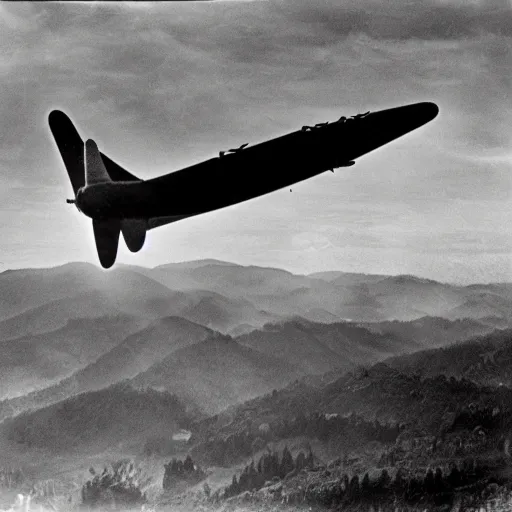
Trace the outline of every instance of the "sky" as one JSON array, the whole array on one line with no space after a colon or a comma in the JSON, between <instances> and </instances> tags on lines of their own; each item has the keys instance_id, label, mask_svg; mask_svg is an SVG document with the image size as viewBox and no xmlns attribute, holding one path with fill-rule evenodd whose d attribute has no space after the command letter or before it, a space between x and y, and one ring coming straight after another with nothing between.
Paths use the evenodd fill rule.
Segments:
<instances>
[{"instance_id":1,"label":"sky","mask_svg":"<svg viewBox=\"0 0 512 512\"><path fill-rule=\"evenodd\" d=\"M53 266L70 261L97 261L90 222L64 201L73 194L47 124L47 114L57 107L70 115L84 139L94 138L102 151L138 177L148 179L216 155L221 150L247 142L256 143L314 123L420 101L435 101L441 110L437 118L426 126L358 160L355 166L320 176L251 201L152 230L142 251L133 255L120 243L118 262L149 266L175 261L215 258L239 263L278 267L302 274L332 269L356 272L417 275L443 281L464 283L512 280L512 2L508 0L284 0L224 1L204 2L132 3L0 3L0 263L0 269Z\"/></svg>"}]
</instances>

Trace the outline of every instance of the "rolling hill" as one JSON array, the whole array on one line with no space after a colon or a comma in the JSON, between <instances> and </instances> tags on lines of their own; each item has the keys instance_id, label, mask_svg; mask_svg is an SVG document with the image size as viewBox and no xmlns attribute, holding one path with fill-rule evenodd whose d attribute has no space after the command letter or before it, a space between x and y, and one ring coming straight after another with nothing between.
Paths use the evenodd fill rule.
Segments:
<instances>
[{"instance_id":1,"label":"rolling hill","mask_svg":"<svg viewBox=\"0 0 512 512\"><path fill-rule=\"evenodd\" d=\"M294 365L305 375L312 374L322 374L332 370L337 370L341 372L353 369L359 365L369 364L385 358L392 354L399 354L419 347L412 341L408 340L399 342L391 336L372 333L366 329L349 323L340 323L320 324L301 319L278 324L268 325L263 329L239 336L236 340L241 344L247 346L271 356L277 357Z\"/></svg>"},{"instance_id":2,"label":"rolling hill","mask_svg":"<svg viewBox=\"0 0 512 512\"><path fill-rule=\"evenodd\" d=\"M195 453L202 453L205 447L214 445L214 439L223 440L242 431L250 432L255 436L260 435L262 426L278 429L284 422L314 413L345 416L355 414L368 420L388 424L398 424L406 425L420 436L437 435L452 426L455 419L462 409L483 407L511 411L512 389L504 386L499 388L483 387L466 380L447 379L443 376L424 379L402 373L382 363L378 363L366 371L348 374L326 385L310 385L303 381L294 382L285 388L228 409L217 416L200 421L194 427Z\"/></svg>"},{"instance_id":3,"label":"rolling hill","mask_svg":"<svg viewBox=\"0 0 512 512\"><path fill-rule=\"evenodd\" d=\"M296 368L285 361L264 354L243 346L228 336L217 335L198 343L174 352L130 381L137 388L151 388L168 391L196 404L209 414L213 414L231 405L282 387L298 377L300 373Z\"/></svg>"},{"instance_id":4,"label":"rolling hill","mask_svg":"<svg viewBox=\"0 0 512 512\"><path fill-rule=\"evenodd\" d=\"M172 395L152 390L140 391L125 385L117 385L102 390L82 394L33 412L21 414L15 418L5 420L0 426L0 443L11 445L18 445L22 448L45 450L51 452L71 452L76 455L79 451L98 452L109 448L122 446L129 447L133 444L138 448L148 436L173 433L188 425L192 417L188 406Z\"/></svg>"},{"instance_id":5,"label":"rolling hill","mask_svg":"<svg viewBox=\"0 0 512 512\"><path fill-rule=\"evenodd\" d=\"M498 331L439 349L422 351L404 356L389 359L386 363L390 366L408 375L418 375L424 378L434 377L440 375L451 377L468 379L481 385L492 386L505 386L512 387L512 329Z\"/></svg>"},{"instance_id":6,"label":"rolling hill","mask_svg":"<svg viewBox=\"0 0 512 512\"><path fill-rule=\"evenodd\" d=\"M160 319L177 316L212 329L238 336L240 344L291 366L296 375L349 370L360 364L370 364L387 357L418 349L439 346L491 331L495 326L506 327L512 324L512 286L504 283L457 286L411 276L389 276L346 273L335 271L303 276L277 269L242 265L212 260L163 265L152 269L122 265L106 272L90 264L74 263L48 269L26 269L7 271L0 274L0 390L0 399L53 385L79 371L85 371L55 391L55 398L44 398L42 404L82 391L131 377L142 363L145 339L137 340L133 362L127 355L132 348L106 355L126 337ZM165 346L165 335L156 329L147 339L147 353ZM124 324L103 325L101 317L118 318L133 318ZM20 411L20 402L3 405L5 410ZM192 336L189 343L195 344L200 338ZM149 356L147 366L156 362ZM424 315L438 315L434 320Z\"/></svg>"},{"instance_id":7,"label":"rolling hill","mask_svg":"<svg viewBox=\"0 0 512 512\"><path fill-rule=\"evenodd\" d=\"M117 345L128 335L146 325L145 321L129 315L118 314L117 316L100 317L93 319L79 318L70 320L61 328L48 332L0 341L0 399L22 395L34 390L49 386L91 363Z\"/></svg>"},{"instance_id":8,"label":"rolling hill","mask_svg":"<svg viewBox=\"0 0 512 512\"><path fill-rule=\"evenodd\" d=\"M405 322L397 321L390 321L375 323L360 324L372 332L390 336L406 344L413 340L418 348L433 348L452 344L473 337L477 335L486 334L494 330L494 326L489 323L485 323L468 318L458 319L452 321L444 318L436 317L421 317L421 318Z\"/></svg>"},{"instance_id":9,"label":"rolling hill","mask_svg":"<svg viewBox=\"0 0 512 512\"><path fill-rule=\"evenodd\" d=\"M167 317L153 322L147 327L128 336L89 364L53 385L13 399L0 402L0 419L17 414L25 410L43 407L83 392L100 389L135 376L163 359L173 351L198 342L213 334L211 330L182 318L178 317Z\"/></svg>"}]
</instances>

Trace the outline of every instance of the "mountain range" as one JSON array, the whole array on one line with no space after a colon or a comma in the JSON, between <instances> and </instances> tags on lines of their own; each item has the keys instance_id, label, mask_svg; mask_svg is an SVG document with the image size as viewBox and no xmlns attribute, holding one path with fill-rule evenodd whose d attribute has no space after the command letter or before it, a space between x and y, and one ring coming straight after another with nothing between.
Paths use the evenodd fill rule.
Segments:
<instances>
[{"instance_id":1,"label":"mountain range","mask_svg":"<svg viewBox=\"0 0 512 512\"><path fill-rule=\"evenodd\" d=\"M440 436L448 448L458 434L449 434L471 416L471 432L464 434L473 444L480 418L508 421L493 433L492 450L505 442L512 414L512 285L502 283L461 286L409 276L368 275L333 271L301 276L282 270L207 260L146 268L122 265L106 272L88 264L70 264L50 269L24 269L0 273L0 450L4 464L22 464L27 473L45 479L59 475L60 467L72 468L79 464L83 476L90 465L108 457L147 456L146 447L154 449L150 463L161 477L161 457L180 451L191 453L200 463L230 466L262 452L269 441L303 449L313 444L326 457L359 447L369 453L383 434L399 435L397 453L407 445L408 436L420 441ZM353 433L326 441L327 429L343 423ZM371 442L356 430L373 431ZM375 461L384 454L379 446ZM341 437L353 440L343 444Z\"/></svg>"},{"instance_id":2,"label":"mountain range","mask_svg":"<svg viewBox=\"0 0 512 512\"><path fill-rule=\"evenodd\" d=\"M89 264L69 264L54 268L13 270L0 274L0 289L4 294L0 308L0 420L22 413L32 414L71 399L79 400L121 382L142 393L153 390L172 394L189 407L204 414L216 414L229 407L285 387L296 381L315 387L338 381L348 372L356 372L382 361L405 377L417 379L418 369L428 367L427 361L450 361L451 375L475 379L482 367L476 363L499 364L503 371L488 370L495 378L481 378L478 382L492 385L510 381L505 369L508 360L506 343L477 356L470 369L459 366L465 360L455 345L441 353L427 351L479 336L501 336L490 334L496 327L507 328L512 320L512 286L505 284L458 286L410 276L391 276L328 272L303 276L280 270L207 260L148 268L121 266L107 273ZM425 376L436 377L435 368L444 369L443 362L431 365ZM470 314L468 318L458 318L459 311Z\"/></svg>"},{"instance_id":3,"label":"mountain range","mask_svg":"<svg viewBox=\"0 0 512 512\"><path fill-rule=\"evenodd\" d=\"M387 360L387 364L405 374L419 376L426 378L442 375L459 379L466 378L481 385L497 387L502 386L512 387L512 329L502 330L482 336L478 336L452 345L437 349L425 350Z\"/></svg>"},{"instance_id":4,"label":"mountain range","mask_svg":"<svg viewBox=\"0 0 512 512\"><path fill-rule=\"evenodd\" d=\"M281 372L288 380L300 375L349 370L360 364L370 364L390 356L425 348L437 347L511 325L512 291L509 284L457 286L409 276L390 276L327 272L303 276L277 269L237 265L215 259L158 266L152 269L123 265L107 273L86 263L73 263L49 269L26 269L6 271L0 274L0 370L0 399L20 398L17 403L48 404L67 396L131 378L167 357L170 351L195 344L214 332L231 334L240 345L267 355L283 366L284 362L293 370ZM167 331L179 319L188 326L182 333ZM4 410L20 411L20 406L12 404ZM457 311L470 315L469 319L459 319ZM435 320L424 315L439 315ZM31 392L32 399L24 399Z\"/></svg>"}]
</instances>

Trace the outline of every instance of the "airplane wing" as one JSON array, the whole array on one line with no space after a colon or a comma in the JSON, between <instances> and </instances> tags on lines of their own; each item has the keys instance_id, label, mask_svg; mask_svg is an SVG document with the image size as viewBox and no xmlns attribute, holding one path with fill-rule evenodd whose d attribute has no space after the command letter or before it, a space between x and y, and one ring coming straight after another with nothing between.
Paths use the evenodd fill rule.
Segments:
<instances>
[{"instance_id":1,"label":"airplane wing","mask_svg":"<svg viewBox=\"0 0 512 512\"><path fill-rule=\"evenodd\" d=\"M213 158L181 170L156 178L141 183L141 193L151 198L151 217L187 217L211 211L251 199L291 185L332 169L350 165L358 158L416 129L436 117L439 108L434 104L425 102L370 113L343 123L331 123L313 131L298 131L246 148L242 151L226 154L220 158Z\"/></svg>"}]
</instances>

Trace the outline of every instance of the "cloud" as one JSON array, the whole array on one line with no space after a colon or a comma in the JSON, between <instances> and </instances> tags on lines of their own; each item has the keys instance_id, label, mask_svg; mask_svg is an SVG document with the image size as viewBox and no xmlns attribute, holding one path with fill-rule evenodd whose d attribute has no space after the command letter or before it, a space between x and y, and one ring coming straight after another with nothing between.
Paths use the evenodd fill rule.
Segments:
<instances>
[{"instance_id":1,"label":"cloud","mask_svg":"<svg viewBox=\"0 0 512 512\"><path fill-rule=\"evenodd\" d=\"M469 2L465 0L444 1L440 0L415 0L411 1L395 0L373 0L362 2L355 0L349 0L342 3L335 0L318 0L314 3L307 0L278 0L273 4L278 11L306 25L316 26L328 33L333 37L345 37L352 33L363 32L375 39L408 40L414 38L426 40L455 39L477 36L483 32L501 35L512 34L512 6L509 0L486 0L478 2Z\"/></svg>"},{"instance_id":2,"label":"cloud","mask_svg":"<svg viewBox=\"0 0 512 512\"><path fill-rule=\"evenodd\" d=\"M411 274L429 247L438 247L447 256L451 249L475 255L480 269L493 270L496 259L485 260L485 246L490 256L510 249L509 237L504 230L488 226L483 215L469 216L459 202L492 211L495 225L506 223L511 188L510 119L512 114L510 64L512 60L511 2L470 1L326 0L277 0L246 2L156 3L144 5L96 3L85 4L33 3L0 5L0 47L3 57L0 67L3 78L0 107L0 163L4 189L19 199L25 210L75 237L59 249L59 257L87 244L73 230L74 217L59 202L70 190L45 117L52 108L61 108L71 114L83 136L96 138L102 150L144 179L199 161L227 147L267 139L308 124L411 102L428 100L438 102L441 112L433 123L360 160L353 168L296 185L293 194L279 193L221 212L158 230L151 238L155 248L138 255L138 261L156 263L170 258L213 256L286 265L287 258L314 271L314 258L301 260L299 251L310 246L327 261L352 266L354 258L377 265L379 252L391 269L394 260L405 262ZM24 228L43 244L44 221L33 231L24 217ZM42 187L54 201L43 201L32 188ZM447 229L448 207L457 213ZM49 246L46 258L56 257L57 250ZM428 218L428 227L418 222ZM477 232L483 242L474 241ZM93 247L87 254L94 259Z\"/></svg>"}]
</instances>

